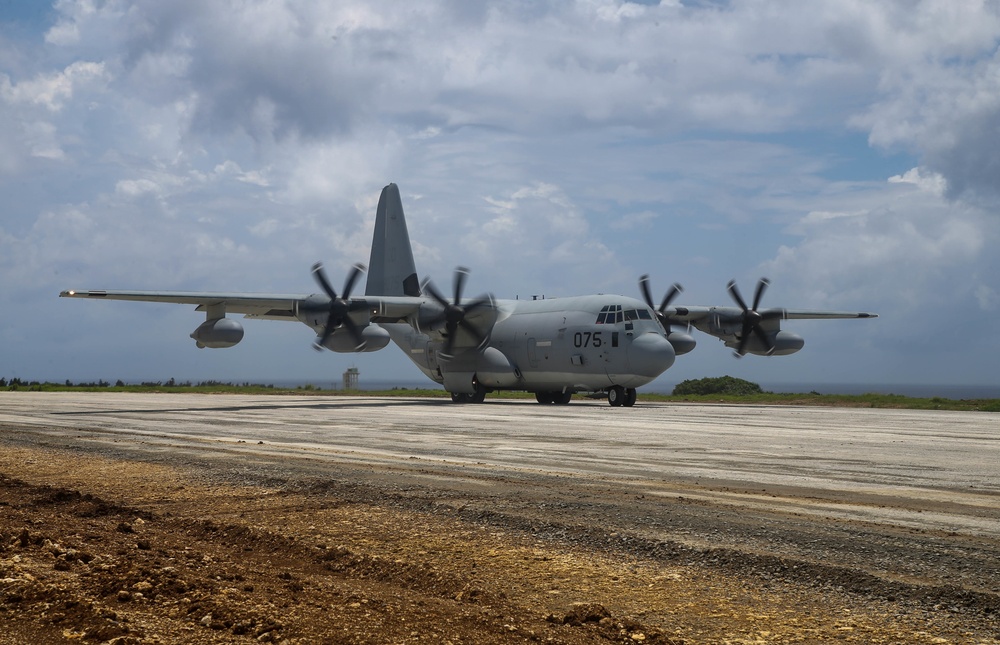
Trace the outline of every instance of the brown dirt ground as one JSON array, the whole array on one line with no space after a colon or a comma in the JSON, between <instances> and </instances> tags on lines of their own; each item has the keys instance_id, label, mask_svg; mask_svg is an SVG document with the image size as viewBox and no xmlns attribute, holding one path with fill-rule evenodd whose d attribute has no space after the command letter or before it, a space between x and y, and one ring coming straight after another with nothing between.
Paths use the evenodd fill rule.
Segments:
<instances>
[{"instance_id":1,"label":"brown dirt ground","mask_svg":"<svg viewBox=\"0 0 1000 645\"><path fill-rule=\"evenodd\" d=\"M0 445L0 644L82 642L105 643L521 643L997 643L1000 631L989 603L968 609L879 593L865 594L833 584L740 569L683 550L671 557L655 556L537 532L484 513L465 515L446 505L414 506L389 489L363 491L341 486L321 487L224 483L189 464L155 463L78 453L61 447Z\"/></svg>"}]
</instances>

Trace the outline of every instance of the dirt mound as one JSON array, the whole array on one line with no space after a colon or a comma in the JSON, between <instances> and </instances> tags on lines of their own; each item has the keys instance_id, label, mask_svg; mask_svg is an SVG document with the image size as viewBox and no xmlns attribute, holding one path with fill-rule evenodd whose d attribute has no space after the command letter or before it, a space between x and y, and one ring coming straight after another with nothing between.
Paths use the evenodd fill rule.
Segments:
<instances>
[{"instance_id":1,"label":"dirt mound","mask_svg":"<svg viewBox=\"0 0 1000 645\"><path fill-rule=\"evenodd\" d=\"M226 469L132 462L43 448L16 447L0 454L0 644L81 642L129 644L277 642L282 643L649 643L666 644L836 641L870 643L997 642L985 593L962 604L960 588L939 606L904 592L914 586L900 583L900 598L887 598L883 580L864 582L869 574L844 567L829 571L780 557L654 541L612 529L597 508L560 524L552 508L539 508L531 519L508 511L523 504L514 485L493 480L483 498L458 500L432 489L400 490L397 472L369 473L369 484L317 485L313 477L274 479L270 485L219 483L231 479ZM844 587L851 574L863 582Z\"/></svg>"}]
</instances>

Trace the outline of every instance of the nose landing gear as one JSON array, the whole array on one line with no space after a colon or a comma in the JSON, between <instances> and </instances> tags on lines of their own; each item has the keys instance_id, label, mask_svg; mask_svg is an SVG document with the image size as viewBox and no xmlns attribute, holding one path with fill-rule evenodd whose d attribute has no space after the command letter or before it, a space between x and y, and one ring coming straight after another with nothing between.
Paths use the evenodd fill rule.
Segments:
<instances>
[{"instance_id":1,"label":"nose landing gear","mask_svg":"<svg viewBox=\"0 0 1000 645\"><path fill-rule=\"evenodd\" d=\"M611 406L616 407L631 407L635 405L637 398L637 391L633 388L626 388L616 385L608 389L608 401Z\"/></svg>"}]
</instances>

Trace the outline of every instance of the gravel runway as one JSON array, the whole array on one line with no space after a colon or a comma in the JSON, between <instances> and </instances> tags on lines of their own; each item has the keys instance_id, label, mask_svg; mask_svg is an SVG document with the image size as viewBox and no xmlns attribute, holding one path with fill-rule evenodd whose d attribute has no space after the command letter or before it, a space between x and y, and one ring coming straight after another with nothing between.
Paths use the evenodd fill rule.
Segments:
<instances>
[{"instance_id":1,"label":"gravel runway","mask_svg":"<svg viewBox=\"0 0 1000 645\"><path fill-rule=\"evenodd\" d=\"M0 448L59 459L162 468L191 480L185 486L277 490L304 500L345 500L358 505L496 531L556 553L610 559L625 567L692 567L706 574L791 594L796 602L783 601L786 631L719 622L718 629L686 627L678 609L657 613L643 591L614 611L607 628L623 612L662 642L719 642L718 638L758 638L761 632L786 635L760 642L811 642L808 629L837 629L831 619L818 628L808 607L842 605L884 616L864 630L830 631L855 642L924 642L997 642L1000 599L1000 418L997 414L873 409L639 403L634 409L612 408L604 402L577 399L567 406L543 406L523 400L489 400L483 405L456 405L443 400L299 395L279 396L0 392ZM599 616L589 631L564 632L569 598L556 594L528 603L507 589L504 600L550 619L532 632L568 642L584 633L615 641L627 627L601 631ZM20 485L50 485L114 497L114 490L68 472L58 478L41 466L0 462L0 474ZM524 630L506 632L511 642L529 638ZM115 501L147 508L124 492ZM355 634L349 642L376 642ZM295 628L285 628L294 643Z\"/></svg>"}]
</instances>

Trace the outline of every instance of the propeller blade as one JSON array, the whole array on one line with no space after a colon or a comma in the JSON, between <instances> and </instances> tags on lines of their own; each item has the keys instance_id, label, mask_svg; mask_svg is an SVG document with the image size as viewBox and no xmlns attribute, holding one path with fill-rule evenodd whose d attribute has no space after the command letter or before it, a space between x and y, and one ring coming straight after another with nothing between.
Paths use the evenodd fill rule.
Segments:
<instances>
[{"instance_id":1,"label":"propeller blade","mask_svg":"<svg viewBox=\"0 0 1000 645\"><path fill-rule=\"evenodd\" d=\"M462 307L467 315L468 314L480 308L487 307L491 307L495 304L493 298L487 295L485 295L478 298L474 301Z\"/></svg>"},{"instance_id":2,"label":"propeller blade","mask_svg":"<svg viewBox=\"0 0 1000 645\"><path fill-rule=\"evenodd\" d=\"M741 335L738 346L734 353L737 358L742 358L746 352L746 346L750 337L750 325L745 321L742 327Z\"/></svg>"},{"instance_id":3,"label":"propeller blade","mask_svg":"<svg viewBox=\"0 0 1000 645\"><path fill-rule=\"evenodd\" d=\"M343 323L352 337L356 344L354 348L358 349L362 348L367 344L358 327L348 315L343 318Z\"/></svg>"},{"instance_id":4,"label":"propeller blade","mask_svg":"<svg viewBox=\"0 0 1000 645\"><path fill-rule=\"evenodd\" d=\"M653 302L649 285L649 274L645 274L640 277L639 284L644 300L650 309L657 310Z\"/></svg>"},{"instance_id":5,"label":"propeller blade","mask_svg":"<svg viewBox=\"0 0 1000 645\"><path fill-rule=\"evenodd\" d=\"M678 283L673 283L661 303L659 311L664 312L675 297L683 291L683 287Z\"/></svg>"},{"instance_id":6,"label":"propeller blade","mask_svg":"<svg viewBox=\"0 0 1000 645\"><path fill-rule=\"evenodd\" d=\"M735 280L731 280L727 285L727 289L731 296L744 312L748 311L748 308L745 303L736 284Z\"/></svg>"},{"instance_id":7,"label":"propeller blade","mask_svg":"<svg viewBox=\"0 0 1000 645\"><path fill-rule=\"evenodd\" d=\"M767 319L782 318L784 314L783 310L770 310L763 313L758 311L763 295L770 284L768 278L760 278L755 290L752 308L748 308L736 284L735 280L731 280L727 285L727 289L733 299L743 311L741 331L738 345L734 353L738 359L746 354L746 349L752 334L767 350L767 355L771 355L775 347L770 335L762 328L762 322Z\"/></svg>"},{"instance_id":8,"label":"propeller blade","mask_svg":"<svg viewBox=\"0 0 1000 645\"><path fill-rule=\"evenodd\" d=\"M422 285L422 290L430 294L430 296L440 304L446 308L451 304L439 293L430 280L425 280Z\"/></svg>"},{"instance_id":9,"label":"propeller blade","mask_svg":"<svg viewBox=\"0 0 1000 645\"><path fill-rule=\"evenodd\" d=\"M454 288L454 299L453 301L456 306L460 306L462 292L464 289L464 284L469 274L469 269L460 266L455 269Z\"/></svg>"},{"instance_id":10,"label":"propeller blade","mask_svg":"<svg viewBox=\"0 0 1000 645\"><path fill-rule=\"evenodd\" d=\"M754 332L760 341L767 349L767 355L771 355L774 351L775 347L770 337L762 328L759 324L753 327Z\"/></svg>"},{"instance_id":11,"label":"propeller blade","mask_svg":"<svg viewBox=\"0 0 1000 645\"><path fill-rule=\"evenodd\" d=\"M313 342L313 346L317 351L321 351L324 349L325 343L332 334L336 327L336 314L332 307L331 307L327 320L319 339Z\"/></svg>"},{"instance_id":12,"label":"propeller blade","mask_svg":"<svg viewBox=\"0 0 1000 645\"><path fill-rule=\"evenodd\" d=\"M759 308L760 301L764 292L771 282L766 278L761 278L758 283L756 290L752 309L755 311Z\"/></svg>"},{"instance_id":13,"label":"propeller blade","mask_svg":"<svg viewBox=\"0 0 1000 645\"><path fill-rule=\"evenodd\" d=\"M312 273L324 292L333 300L337 299L336 291L334 291L327 278L321 262L316 262L312 268Z\"/></svg>"},{"instance_id":14,"label":"propeller blade","mask_svg":"<svg viewBox=\"0 0 1000 645\"><path fill-rule=\"evenodd\" d=\"M354 285L358 278L366 269L365 265L357 263L352 266L352 269L347 278L345 284L343 291L343 300L348 300Z\"/></svg>"},{"instance_id":15,"label":"propeller blade","mask_svg":"<svg viewBox=\"0 0 1000 645\"><path fill-rule=\"evenodd\" d=\"M666 314L666 311L672 301L679 293L683 291L683 287L677 283L672 284L670 288L664 296L658 309L653 303L651 292L649 285L650 280L647 273L640 277L639 285L645 302L654 312L665 327L669 327L671 322Z\"/></svg>"},{"instance_id":16,"label":"propeller blade","mask_svg":"<svg viewBox=\"0 0 1000 645\"><path fill-rule=\"evenodd\" d=\"M483 346L487 339L487 336L480 331L475 325L463 319L459 324L477 340L477 348Z\"/></svg>"},{"instance_id":17,"label":"propeller blade","mask_svg":"<svg viewBox=\"0 0 1000 645\"><path fill-rule=\"evenodd\" d=\"M422 284L422 290L444 308L442 312L430 322L435 325L445 321L444 336L444 344L439 352L443 356L452 356L458 330L462 328L471 335L477 342L477 347L482 347L488 336L467 320L467 316L480 309L495 306L495 301L491 295L485 295L463 305L462 296L469 273L468 269L460 266L456 268L454 276L453 293L453 302L447 301L428 278Z\"/></svg>"},{"instance_id":18,"label":"propeller blade","mask_svg":"<svg viewBox=\"0 0 1000 645\"><path fill-rule=\"evenodd\" d=\"M330 298L329 311L326 323L319 338L313 344L314 349L321 351L325 346L326 342L341 325L346 328L356 343L356 348L362 348L366 343L360 329L350 317L350 294L358 278L365 269L363 264L355 264L346 278L342 296L338 296L327 277L321 261L313 264L312 271L313 275L323 291Z\"/></svg>"}]
</instances>

